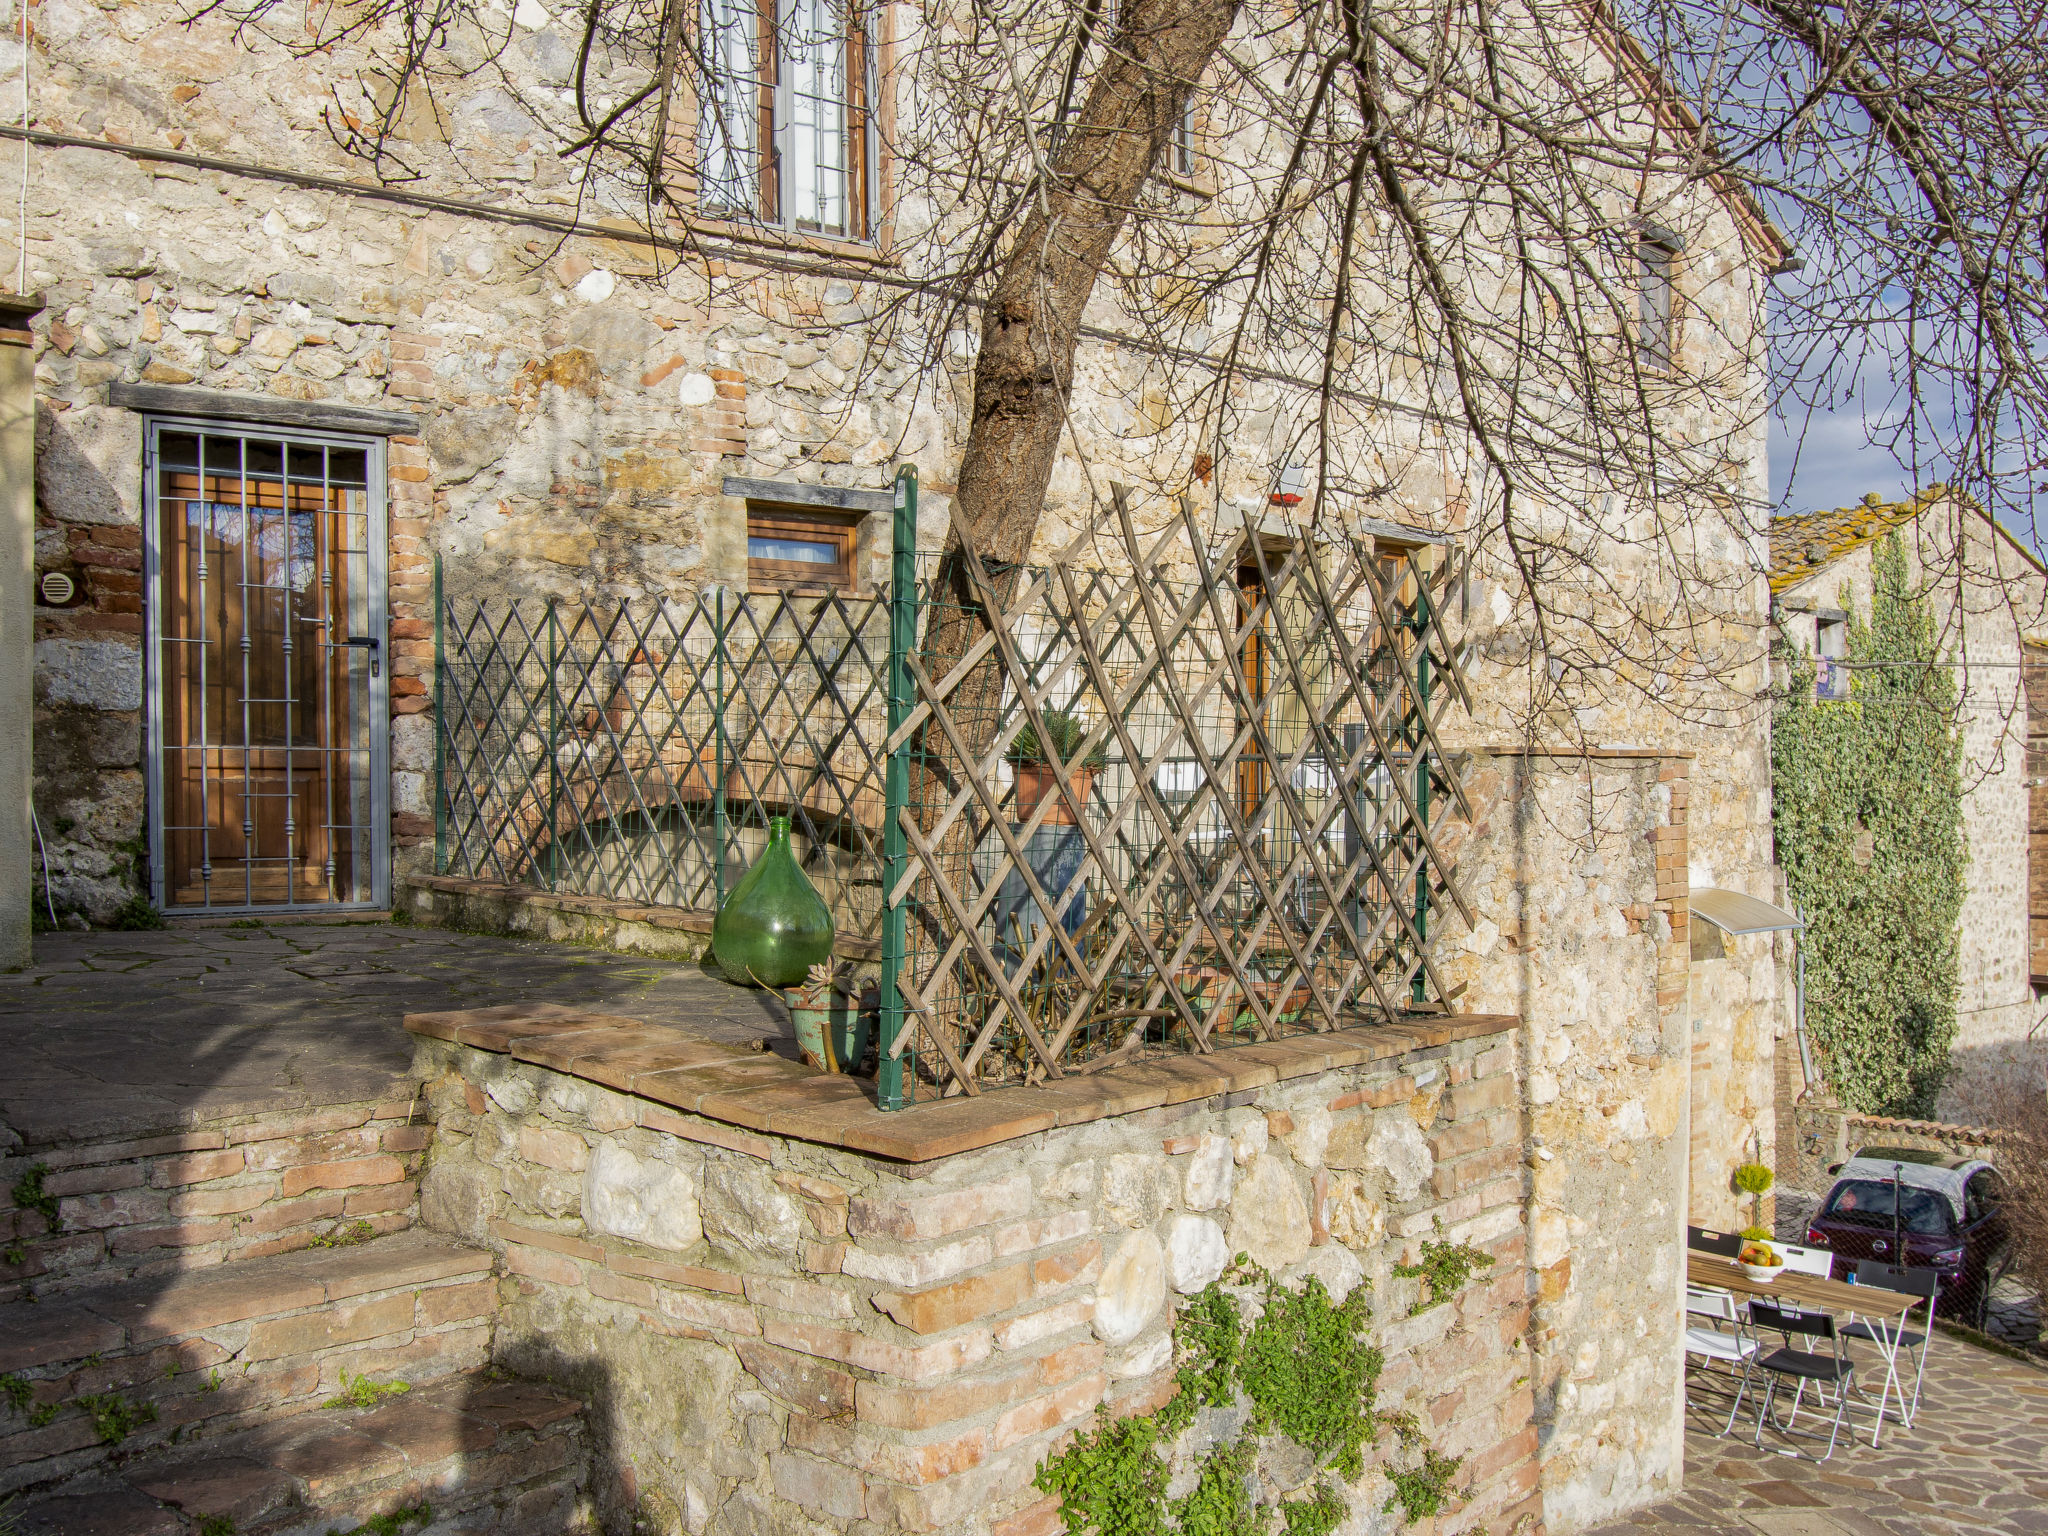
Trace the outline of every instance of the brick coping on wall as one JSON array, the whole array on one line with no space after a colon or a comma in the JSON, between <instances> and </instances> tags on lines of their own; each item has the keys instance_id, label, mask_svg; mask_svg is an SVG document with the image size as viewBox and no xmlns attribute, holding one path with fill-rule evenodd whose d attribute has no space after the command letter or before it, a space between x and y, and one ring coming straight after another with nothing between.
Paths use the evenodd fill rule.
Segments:
<instances>
[{"instance_id":1,"label":"brick coping on wall","mask_svg":"<svg viewBox=\"0 0 2048 1536\"><path fill-rule=\"evenodd\" d=\"M509 1005L484 1009L406 1015L404 1025L412 1033L499 1053L641 1098L637 1119L645 1127L758 1154L754 1132L844 1147L909 1163L923 1163L1059 1127L1255 1089L1291 1078L1384 1060L1515 1029L1521 1020L1514 1015L1475 1015L1379 1024L1132 1064L1033 1086L924 1103L886 1114L876 1106L872 1081L823 1072L776 1056L702 1040L683 1028L557 1005ZM684 1119L675 1109L713 1124Z\"/></svg>"}]
</instances>

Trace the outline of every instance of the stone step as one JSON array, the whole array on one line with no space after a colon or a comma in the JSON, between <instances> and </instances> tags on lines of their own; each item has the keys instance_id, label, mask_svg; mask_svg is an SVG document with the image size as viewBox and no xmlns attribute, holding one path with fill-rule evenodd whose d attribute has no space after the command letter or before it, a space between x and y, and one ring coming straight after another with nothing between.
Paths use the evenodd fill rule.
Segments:
<instances>
[{"instance_id":1,"label":"stone step","mask_svg":"<svg viewBox=\"0 0 2048 1536\"><path fill-rule=\"evenodd\" d=\"M414 1100L395 1098L262 1113L222 1114L198 1124L137 1136L126 1122L103 1128L87 1114L69 1129L45 1128L43 1141L11 1148L0 1159L0 1303L237 1260L251 1260L342 1238L357 1241L410 1227L417 1212L417 1174L433 1131Z\"/></svg>"},{"instance_id":2,"label":"stone step","mask_svg":"<svg viewBox=\"0 0 2048 1536\"><path fill-rule=\"evenodd\" d=\"M480 1371L464 1373L366 1408L319 1411L142 1456L115 1468L95 1468L33 1496L16 1510L18 1536L203 1536L226 1529L236 1536L325 1536L386 1517L409 1536L428 1528L473 1536L556 1536L596 1530L584 1496L589 1474L588 1436L579 1401L553 1389Z\"/></svg>"},{"instance_id":3,"label":"stone step","mask_svg":"<svg viewBox=\"0 0 2048 1536\"><path fill-rule=\"evenodd\" d=\"M485 1364L497 1302L491 1254L416 1229L348 1247L303 1250L167 1277L82 1289L53 1299L0 1306L0 1495L197 1433L211 1435L312 1410L341 1391L341 1373L419 1384Z\"/></svg>"}]
</instances>

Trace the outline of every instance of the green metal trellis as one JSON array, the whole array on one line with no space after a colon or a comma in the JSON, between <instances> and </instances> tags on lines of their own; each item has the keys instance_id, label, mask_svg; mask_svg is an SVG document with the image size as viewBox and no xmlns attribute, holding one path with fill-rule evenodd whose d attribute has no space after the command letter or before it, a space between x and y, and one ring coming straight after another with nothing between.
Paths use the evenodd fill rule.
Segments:
<instances>
[{"instance_id":1,"label":"green metal trellis","mask_svg":"<svg viewBox=\"0 0 2048 1536\"><path fill-rule=\"evenodd\" d=\"M1460 766L1443 751L1433 718L1443 695L1466 695L1443 595L1460 576L1424 542L1279 538L1257 528L1202 529L1188 511L1141 539L1121 491L1113 509L1124 561L1101 570L1064 555L998 589L970 548L944 588L916 549L918 475L908 464L896 476L889 586L881 594L727 593L610 607L446 597L436 565L436 867L448 873L713 912L775 815L790 815L805 865L835 912L846 958L879 965L882 1027L876 1089L881 1107L1041 1079L1158 1050L1199 1051L1445 1005L1430 953L1446 907L1461 908L1450 823L1469 816ZM1020 801L1009 746L1055 708L1081 721L1085 739L1055 770L1067 781L1037 807ZM979 642L946 664L920 649L964 582Z\"/></svg>"}]
</instances>

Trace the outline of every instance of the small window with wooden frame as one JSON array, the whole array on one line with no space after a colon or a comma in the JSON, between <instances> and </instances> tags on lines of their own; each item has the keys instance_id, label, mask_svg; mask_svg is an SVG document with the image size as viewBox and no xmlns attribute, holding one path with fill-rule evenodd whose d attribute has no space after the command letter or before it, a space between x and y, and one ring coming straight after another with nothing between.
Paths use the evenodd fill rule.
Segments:
<instances>
[{"instance_id":1,"label":"small window with wooden frame","mask_svg":"<svg viewBox=\"0 0 2048 1536\"><path fill-rule=\"evenodd\" d=\"M747 517L748 579L749 589L852 592L856 588L858 531L862 516L857 513L749 502Z\"/></svg>"}]
</instances>

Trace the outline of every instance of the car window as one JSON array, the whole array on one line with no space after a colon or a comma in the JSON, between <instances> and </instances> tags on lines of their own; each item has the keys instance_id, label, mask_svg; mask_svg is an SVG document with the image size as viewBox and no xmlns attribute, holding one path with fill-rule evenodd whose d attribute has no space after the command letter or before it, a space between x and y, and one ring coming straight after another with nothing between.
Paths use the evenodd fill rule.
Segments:
<instances>
[{"instance_id":1,"label":"car window","mask_svg":"<svg viewBox=\"0 0 2048 1536\"><path fill-rule=\"evenodd\" d=\"M1974 1222L1992 1214L2002 1199L2002 1192L1995 1173L1987 1168L1973 1175L1966 1186L1966 1219Z\"/></svg>"},{"instance_id":2,"label":"car window","mask_svg":"<svg viewBox=\"0 0 2048 1536\"><path fill-rule=\"evenodd\" d=\"M1838 1183L1831 1195L1822 1216L1855 1225L1889 1229L1894 1223L1894 1200L1899 1187L1887 1181L1847 1180ZM1898 1223L1905 1231L1928 1235L1948 1235L1953 1229L1951 1210L1945 1198L1928 1191L1905 1187L1903 1204L1897 1210Z\"/></svg>"}]
</instances>

